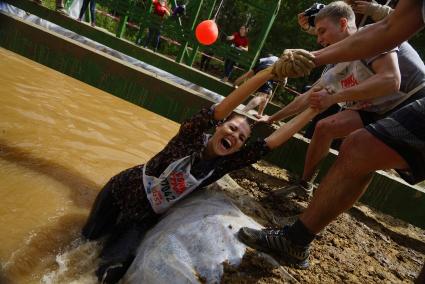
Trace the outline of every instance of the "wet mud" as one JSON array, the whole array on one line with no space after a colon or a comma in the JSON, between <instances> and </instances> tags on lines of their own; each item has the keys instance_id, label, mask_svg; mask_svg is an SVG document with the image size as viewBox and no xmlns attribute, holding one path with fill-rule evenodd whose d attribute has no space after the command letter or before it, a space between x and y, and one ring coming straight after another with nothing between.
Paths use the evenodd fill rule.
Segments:
<instances>
[{"instance_id":1,"label":"wet mud","mask_svg":"<svg viewBox=\"0 0 425 284\"><path fill-rule=\"evenodd\" d=\"M239 268L224 263L224 274L221 283L412 283L417 276L425 260L425 231L393 217L383 214L360 203L356 203L354 207L347 212L341 215L322 232L313 243L310 258L310 267L305 270L301 270L285 266L278 255L269 255L248 248ZM309 201L296 198L285 198L273 196L273 191L292 182L296 178L288 172L266 162L260 162L250 167L230 175L238 185L231 185L223 189L226 193L234 198L243 212L252 217L266 227L279 227L292 222L306 207Z\"/></svg>"}]
</instances>

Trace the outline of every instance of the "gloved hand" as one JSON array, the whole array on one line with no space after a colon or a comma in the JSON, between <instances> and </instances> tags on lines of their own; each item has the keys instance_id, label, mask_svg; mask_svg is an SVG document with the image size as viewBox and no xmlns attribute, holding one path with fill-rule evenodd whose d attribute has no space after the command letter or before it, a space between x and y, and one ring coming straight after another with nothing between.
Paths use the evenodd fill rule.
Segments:
<instances>
[{"instance_id":1,"label":"gloved hand","mask_svg":"<svg viewBox=\"0 0 425 284\"><path fill-rule=\"evenodd\" d=\"M362 1L354 1L354 4L352 4L353 11L356 13L364 14L368 16L371 16L374 21L376 22L381 20L391 13L393 10L391 7L372 2Z\"/></svg>"},{"instance_id":2,"label":"gloved hand","mask_svg":"<svg viewBox=\"0 0 425 284\"><path fill-rule=\"evenodd\" d=\"M297 77L301 77L309 74L314 67L315 67L313 54L305 50L301 49L286 49L283 53L279 60L273 65L272 73L274 76L272 80L283 81L288 77L294 78Z\"/></svg>"}]
</instances>

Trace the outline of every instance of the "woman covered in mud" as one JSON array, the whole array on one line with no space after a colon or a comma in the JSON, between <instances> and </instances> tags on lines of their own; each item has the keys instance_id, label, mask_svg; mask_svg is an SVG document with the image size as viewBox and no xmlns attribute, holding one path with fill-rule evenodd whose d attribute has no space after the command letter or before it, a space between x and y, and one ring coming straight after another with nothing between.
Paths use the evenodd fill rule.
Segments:
<instances>
[{"instance_id":1,"label":"woman covered in mud","mask_svg":"<svg viewBox=\"0 0 425 284\"><path fill-rule=\"evenodd\" d=\"M279 146L287 140L287 136L280 135L283 130L279 129L267 138L245 144L251 133L251 129L246 117L237 114L231 115L232 111L252 93L268 80L273 79L277 80L305 75L305 70L312 67L312 55L301 50L286 51L290 56L284 56L274 65L272 70L258 74L234 91L221 102L209 108L204 108L181 124L179 131L162 150L146 163L123 171L110 179L97 196L89 217L82 231L82 235L89 240L96 240L102 237L107 237L100 255L100 263L96 275L101 283L116 283L124 274L135 257L137 248L144 234L158 222L160 217L168 208L193 191L213 183L227 173L239 169L256 162L273 149ZM213 135L207 133L215 128Z\"/></svg>"}]
</instances>

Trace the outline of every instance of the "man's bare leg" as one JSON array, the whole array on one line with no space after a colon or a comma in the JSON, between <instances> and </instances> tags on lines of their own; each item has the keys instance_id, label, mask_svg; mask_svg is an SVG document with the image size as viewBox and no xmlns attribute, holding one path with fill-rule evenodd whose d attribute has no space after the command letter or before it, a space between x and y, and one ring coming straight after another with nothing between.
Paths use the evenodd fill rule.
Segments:
<instances>
[{"instance_id":1,"label":"man's bare leg","mask_svg":"<svg viewBox=\"0 0 425 284\"><path fill-rule=\"evenodd\" d=\"M314 134L309 145L307 152L302 179L304 181L309 181L312 177L318 165L323 158L325 158L329 151L332 141L336 138L340 138L345 137L354 131L363 127L363 123L357 111L345 110L330 116L319 121L315 127Z\"/></svg>"},{"instance_id":2,"label":"man's bare leg","mask_svg":"<svg viewBox=\"0 0 425 284\"><path fill-rule=\"evenodd\" d=\"M300 268L308 268L309 246L317 234L340 214L352 206L358 198L362 195L370 181L375 170L392 168L407 169L407 164L401 156L396 152L364 129L359 129L348 136L342 145L339 156L320 185L307 208L294 224L278 229L269 229L257 230L246 227L241 228L238 233L238 238L250 246L265 251L274 251L281 254L287 263Z\"/></svg>"},{"instance_id":3,"label":"man's bare leg","mask_svg":"<svg viewBox=\"0 0 425 284\"><path fill-rule=\"evenodd\" d=\"M261 100L259 105L258 108L258 113L259 115L263 115L263 113L267 104L269 101L271 94L269 94L263 93L262 95L263 99Z\"/></svg>"},{"instance_id":4,"label":"man's bare leg","mask_svg":"<svg viewBox=\"0 0 425 284\"><path fill-rule=\"evenodd\" d=\"M64 6L63 0L56 0L56 11L62 14L66 14L65 15L67 14L65 9Z\"/></svg>"},{"instance_id":5,"label":"man's bare leg","mask_svg":"<svg viewBox=\"0 0 425 284\"><path fill-rule=\"evenodd\" d=\"M398 153L364 129L359 129L347 137L343 143L337 159L319 186L308 207L300 217L300 220L311 233L316 234L343 212L351 207L363 193L371 180L374 170L391 169L405 169L409 167L405 161Z\"/></svg>"},{"instance_id":6,"label":"man's bare leg","mask_svg":"<svg viewBox=\"0 0 425 284\"><path fill-rule=\"evenodd\" d=\"M243 109L242 111L247 112L250 110L251 110L262 104L265 104L266 99L267 101L267 96L264 96L261 92L260 95L256 95L256 97L252 98L248 103ZM262 115L262 112L261 114L259 110L258 113L260 115ZM264 110L264 107L263 108Z\"/></svg>"}]
</instances>

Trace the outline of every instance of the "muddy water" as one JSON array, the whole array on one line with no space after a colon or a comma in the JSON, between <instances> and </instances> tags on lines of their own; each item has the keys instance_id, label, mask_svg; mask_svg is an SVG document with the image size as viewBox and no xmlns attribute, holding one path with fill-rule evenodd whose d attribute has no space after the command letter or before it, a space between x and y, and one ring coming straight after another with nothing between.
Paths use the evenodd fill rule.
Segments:
<instances>
[{"instance_id":1,"label":"muddy water","mask_svg":"<svg viewBox=\"0 0 425 284\"><path fill-rule=\"evenodd\" d=\"M2 266L2 276L16 283L68 283L76 280L80 283L94 281L91 273L95 266L94 260L98 251L95 244L84 244L77 238L96 194L104 183L113 175L126 168L144 162L161 149L176 132L179 125L166 119L15 54L0 47L0 239L0 262Z\"/></svg>"}]
</instances>

